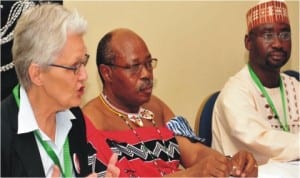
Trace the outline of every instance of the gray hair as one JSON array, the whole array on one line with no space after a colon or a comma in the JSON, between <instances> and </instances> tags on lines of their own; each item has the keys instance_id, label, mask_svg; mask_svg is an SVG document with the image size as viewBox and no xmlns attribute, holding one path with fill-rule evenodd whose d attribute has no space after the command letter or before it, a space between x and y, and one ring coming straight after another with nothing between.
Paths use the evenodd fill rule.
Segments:
<instances>
[{"instance_id":1,"label":"gray hair","mask_svg":"<svg viewBox=\"0 0 300 178\"><path fill-rule=\"evenodd\" d=\"M20 83L27 90L32 84L28 71L30 64L35 63L43 67L47 66L55 60L64 46L67 38L68 33L85 34L87 29L87 23L85 19L79 15L77 11L70 11L61 5L52 3L54 4L46 4L38 5L28 10L22 14L16 25L14 33L14 40L12 48L13 61L15 65L15 69Z\"/></svg>"}]
</instances>

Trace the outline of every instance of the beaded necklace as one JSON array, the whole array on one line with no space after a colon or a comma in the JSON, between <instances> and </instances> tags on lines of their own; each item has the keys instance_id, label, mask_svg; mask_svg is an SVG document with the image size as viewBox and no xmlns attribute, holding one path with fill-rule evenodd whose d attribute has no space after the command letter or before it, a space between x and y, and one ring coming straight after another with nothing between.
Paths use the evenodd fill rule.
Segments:
<instances>
[{"instance_id":1,"label":"beaded necklace","mask_svg":"<svg viewBox=\"0 0 300 178\"><path fill-rule=\"evenodd\" d=\"M116 108L109 102L107 98L104 94L100 94L99 97L101 101L104 105L109 110L118 116L123 120L133 133L136 137L138 141L142 144L142 149L145 153L149 153L150 156L153 161L153 163L159 172L160 172L161 176L165 176L166 174L159 166L156 160L157 157L151 153L153 152L146 146L144 142L133 127L130 124L128 120L129 119L128 115L129 114L131 114L120 110L116 110ZM161 132L157 126L157 125L154 119L154 114L151 120L150 118L153 127L155 127L158 134L163 144L164 148L167 152L168 161L170 162L171 160L169 156L169 153L167 149L166 144L161 134ZM152 113L151 110L150 112ZM126 119L127 117L128 119ZM173 171L174 173L174 170Z\"/></svg>"},{"instance_id":2,"label":"beaded necklace","mask_svg":"<svg viewBox=\"0 0 300 178\"><path fill-rule=\"evenodd\" d=\"M143 123L142 119L144 119L148 120L153 121L154 115L150 110L145 109L141 107L139 109L138 113L128 113L119 109L115 107L108 101L107 97L103 94L101 94L101 99L103 99L108 106L112 109L111 111L116 114L120 117L126 117L132 122L136 125L140 127L144 126L143 125Z\"/></svg>"}]
</instances>

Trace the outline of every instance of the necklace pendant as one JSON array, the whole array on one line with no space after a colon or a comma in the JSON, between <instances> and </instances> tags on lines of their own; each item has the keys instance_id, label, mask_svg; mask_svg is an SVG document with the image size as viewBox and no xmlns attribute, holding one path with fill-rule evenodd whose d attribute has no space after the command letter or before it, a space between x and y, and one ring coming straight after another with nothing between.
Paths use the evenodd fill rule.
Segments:
<instances>
[{"instance_id":1,"label":"necklace pendant","mask_svg":"<svg viewBox=\"0 0 300 178\"><path fill-rule=\"evenodd\" d=\"M136 125L140 127L143 127L143 123L142 118L138 117L140 116L136 114L129 114L128 113L127 118Z\"/></svg>"},{"instance_id":2,"label":"necklace pendant","mask_svg":"<svg viewBox=\"0 0 300 178\"><path fill-rule=\"evenodd\" d=\"M130 118L128 119L136 125L140 127L143 127L143 123L142 119L138 118Z\"/></svg>"},{"instance_id":3,"label":"necklace pendant","mask_svg":"<svg viewBox=\"0 0 300 178\"><path fill-rule=\"evenodd\" d=\"M141 108L139 113L141 116L143 118L147 120L153 120L154 116L154 113L152 111L142 108Z\"/></svg>"},{"instance_id":4,"label":"necklace pendant","mask_svg":"<svg viewBox=\"0 0 300 178\"><path fill-rule=\"evenodd\" d=\"M135 124L139 126L139 127L143 127L143 123L141 119L136 119L135 122Z\"/></svg>"}]
</instances>

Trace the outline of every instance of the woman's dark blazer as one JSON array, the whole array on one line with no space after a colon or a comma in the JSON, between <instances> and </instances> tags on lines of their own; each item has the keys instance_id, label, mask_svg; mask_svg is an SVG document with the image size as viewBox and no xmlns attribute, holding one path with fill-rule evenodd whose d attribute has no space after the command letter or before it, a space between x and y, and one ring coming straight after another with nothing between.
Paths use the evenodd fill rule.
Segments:
<instances>
[{"instance_id":1,"label":"woman's dark blazer","mask_svg":"<svg viewBox=\"0 0 300 178\"><path fill-rule=\"evenodd\" d=\"M22 134L17 134L18 126L18 107L15 100L13 94L4 99L1 103L1 177L45 177L41 159L36 141L33 132L26 133ZM74 171L77 176L81 177L86 176L91 173L91 166L88 165L88 160L85 123L80 107L70 109L75 116L77 118L72 120L72 127L68 135L69 140L70 152L72 162Z\"/></svg>"}]
</instances>

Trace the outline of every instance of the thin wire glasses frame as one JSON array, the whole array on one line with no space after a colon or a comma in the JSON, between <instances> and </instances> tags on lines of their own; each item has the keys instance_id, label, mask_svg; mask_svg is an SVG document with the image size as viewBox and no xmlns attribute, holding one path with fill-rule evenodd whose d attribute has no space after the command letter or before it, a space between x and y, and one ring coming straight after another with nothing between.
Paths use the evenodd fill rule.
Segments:
<instances>
[{"instance_id":1,"label":"thin wire glasses frame","mask_svg":"<svg viewBox=\"0 0 300 178\"><path fill-rule=\"evenodd\" d=\"M84 60L83 58L78 64L77 64L73 66L67 66L56 64L50 64L47 66L62 68L68 70L72 70L74 74L78 74L80 70L80 69L82 66L86 66L88 62L90 56L89 54L85 54Z\"/></svg>"},{"instance_id":2,"label":"thin wire glasses frame","mask_svg":"<svg viewBox=\"0 0 300 178\"><path fill-rule=\"evenodd\" d=\"M147 70L151 70L154 69L157 65L158 59L154 58L149 59L151 60L147 60L141 63L133 64L134 65L129 65L125 66L111 63L109 64L103 64L106 65L113 67L117 67L123 69L128 70L132 73L139 73L144 65Z\"/></svg>"},{"instance_id":3,"label":"thin wire glasses frame","mask_svg":"<svg viewBox=\"0 0 300 178\"><path fill-rule=\"evenodd\" d=\"M276 36L279 40L283 41L287 41L291 40L291 33L288 31L283 31L285 32L281 32L277 34L278 33L272 32L267 32L260 34L255 34L255 35L263 38L265 40L263 41L269 42L273 42Z\"/></svg>"}]
</instances>

